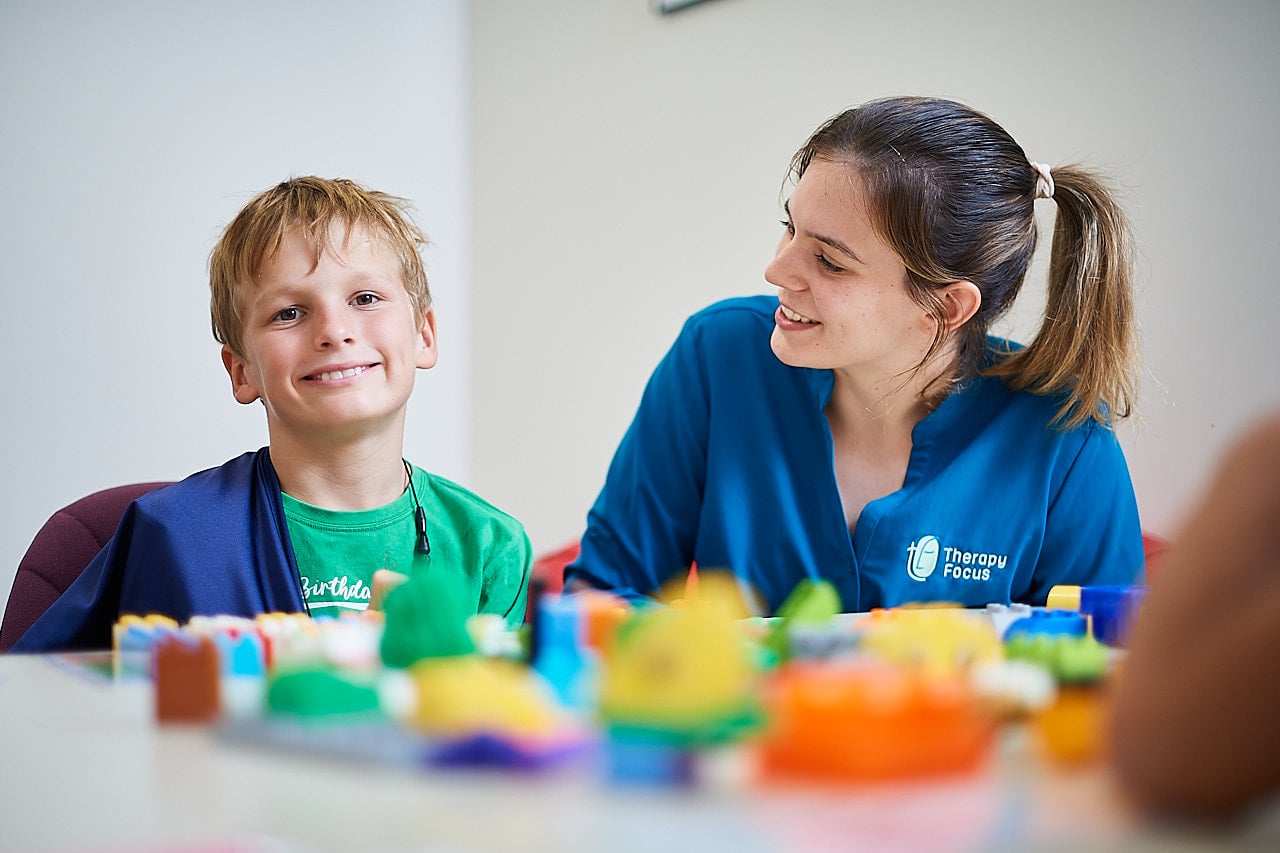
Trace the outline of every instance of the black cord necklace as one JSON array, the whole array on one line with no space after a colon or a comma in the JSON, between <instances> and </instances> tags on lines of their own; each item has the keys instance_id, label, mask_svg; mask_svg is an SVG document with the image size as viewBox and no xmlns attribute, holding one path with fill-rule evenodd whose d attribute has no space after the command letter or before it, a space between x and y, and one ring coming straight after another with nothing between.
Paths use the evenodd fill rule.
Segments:
<instances>
[{"instance_id":1,"label":"black cord necklace","mask_svg":"<svg viewBox=\"0 0 1280 853\"><path fill-rule=\"evenodd\" d=\"M402 459L408 480L408 484L415 506L415 518L417 537L415 551L425 556L430 555L431 547L427 533L425 512L417 496L413 481L413 472L410 463Z\"/></svg>"}]
</instances>

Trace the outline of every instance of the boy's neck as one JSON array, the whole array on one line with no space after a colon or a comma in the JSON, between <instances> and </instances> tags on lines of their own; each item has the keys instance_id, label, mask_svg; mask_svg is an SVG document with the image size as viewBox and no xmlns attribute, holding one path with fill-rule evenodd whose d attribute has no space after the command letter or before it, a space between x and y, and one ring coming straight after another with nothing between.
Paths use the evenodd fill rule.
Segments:
<instances>
[{"instance_id":1,"label":"boy's neck","mask_svg":"<svg viewBox=\"0 0 1280 853\"><path fill-rule=\"evenodd\" d=\"M273 440L270 447L271 459L284 492L292 497L309 504L331 510L348 511L372 509L387 505L400 496L407 486L402 442L362 440L341 445L305 446Z\"/></svg>"}]
</instances>

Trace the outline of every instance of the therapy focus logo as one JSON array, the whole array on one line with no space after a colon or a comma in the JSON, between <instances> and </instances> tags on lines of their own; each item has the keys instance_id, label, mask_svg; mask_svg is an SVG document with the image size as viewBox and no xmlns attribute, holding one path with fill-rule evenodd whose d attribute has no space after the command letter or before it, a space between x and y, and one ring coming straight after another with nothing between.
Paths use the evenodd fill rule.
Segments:
<instances>
[{"instance_id":1,"label":"therapy focus logo","mask_svg":"<svg viewBox=\"0 0 1280 853\"><path fill-rule=\"evenodd\" d=\"M1004 569L1008 562L1008 554L970 551L943 545L936 535L925 535L910 543L907 549L906 569L909 577L918 582L924 582L941 567L941 578L981 582L990 580L992 571Z\"/></svg>"}]
</instances>

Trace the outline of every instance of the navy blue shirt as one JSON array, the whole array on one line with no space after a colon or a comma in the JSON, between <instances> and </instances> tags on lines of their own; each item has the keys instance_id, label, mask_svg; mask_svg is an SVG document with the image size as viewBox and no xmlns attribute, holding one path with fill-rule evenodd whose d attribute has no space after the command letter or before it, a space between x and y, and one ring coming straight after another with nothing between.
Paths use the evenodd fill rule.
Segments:
<instances>
[{"instance_id":1,"label":"navy blue shirt","mask_svg":"<svg viewBox=\"0 0 1280 853\"><path fill-rule=\"evenodd\" d=\"M183 624L196 614L254 616L261 613L302 611L304 606L280 495L280 484L265 447L142 496L127 508L113 537L76 580L24 634L13 647L14 652L77 650L112 647L112 627L121 614L164 614Z\"/></svg>"},{"instance_id":2,"label":"navy blue shirt","mask_svg":"<svg viewBox=\"0 0 1280 853\"><path fill-rule=\"evenodd\" d=\"M802 578L827 579L838 589L845 610L856 611L917 601L943 601L972 606L1016 601L1041 604L1055 584L1134 583L1144 568L1141 531L1130 475L1115 433L1095 420L1067 431L1053 424L1061 399L1012 391L998 379L979 377L955 391L913 429L913 446L903 488L865 505L851 537L835 479L832 438L824 410L834 384L832 371L785 366L769 348L777 298L762 296L725 300L694 315L651 377L637 413L612 462L603 490L590 511L580 557L566 569L566 576L634 598L648 596L696 562L700 570L731 569L760 613L772 613Z\"/></svg>"}]
</instances>

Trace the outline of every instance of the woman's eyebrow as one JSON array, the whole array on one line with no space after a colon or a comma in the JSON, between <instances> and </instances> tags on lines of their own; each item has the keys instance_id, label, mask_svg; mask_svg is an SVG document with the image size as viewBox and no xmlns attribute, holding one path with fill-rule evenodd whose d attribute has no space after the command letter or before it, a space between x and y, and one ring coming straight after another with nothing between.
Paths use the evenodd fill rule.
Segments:
<instances>
[{"instance_id":1,"label":"woman's eyebrow","mask_svg":"<svg viewBox=\"0 0 1280 853\"><path fill-rule=\"evenodd\" d=\"M847 245L838 239L815 232L806 229L803 233L809 237L833 248L860 264L866 263ZM784 204L784 210L789 221L791 221L791 215L789 205L789 199Z\"/></svg>"}]
</instances>

